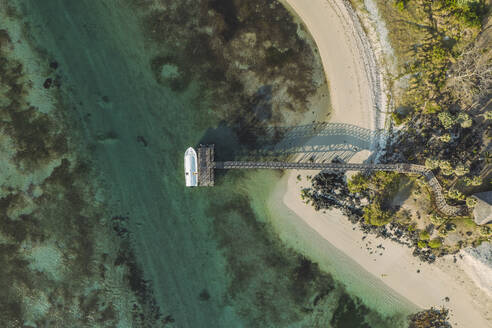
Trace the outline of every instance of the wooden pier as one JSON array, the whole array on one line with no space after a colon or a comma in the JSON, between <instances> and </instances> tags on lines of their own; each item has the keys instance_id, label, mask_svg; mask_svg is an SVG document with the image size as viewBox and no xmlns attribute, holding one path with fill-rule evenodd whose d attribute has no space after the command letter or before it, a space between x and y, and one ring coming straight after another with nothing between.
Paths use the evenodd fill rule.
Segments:
<instances>
[{"instance_id":1,"label":"wooden pier","mask_svg":"<svg viewBox=\"0 0 492 328\"><path fill-rule=\"evenodd\" d=\"M214 186L214 169L285 169L308 170L319 170L336 173L350 171L390 171L408 174L417 174L424 177L431 191L437 208L442 213L449 216L463 215L464 211L462 207L448 205L445 200L441 186L432 171L427 169L425 166L405 163L387 164L338 163L323 163L309 162L305 163L281 162L245 162L235 161L215 162L214 157L214 145L200 145L198 149L198 163L199 168L198 173L199 186Z\"/></svg>"}]
</instances>

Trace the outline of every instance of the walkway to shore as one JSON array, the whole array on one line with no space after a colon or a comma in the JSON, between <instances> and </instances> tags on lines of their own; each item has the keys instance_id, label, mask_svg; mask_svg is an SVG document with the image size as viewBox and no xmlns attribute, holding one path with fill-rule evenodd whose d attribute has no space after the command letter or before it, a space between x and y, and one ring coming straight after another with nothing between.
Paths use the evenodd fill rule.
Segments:
<instances>
[{"instance_id":1,"label":"walkway to shore","mask_svg":"<svg viewBox=\"0 0 492 328\"><path fill-rule=\"evenodd\" d=\"M442 213L447 216L455 216L464 214L464 207L451 206L446 203L441 186L432 171L427 169L425 166L405 163L387 164L342 163L288 162L265 161L263 162L243 161L234 161L216 162L214 159L214 145L201 145L198 149L198 167L199 185L204 186L213 186L214 182L214 169L285 169L308 170L321 170L331 172L362 171L389 171L408 174L417 174L421 175L425 178L435 202L436 208Z\"/></svg>"},{"instance_id":2,"label":"walkway to shore","mask_svg":"<svg viewBox=\"0 0 492 328\"><path fill-rule=\"evenodd\" d=\"M410 164L369 164L347 163L301 163L279 162L246 162L228 161L226 162L217 162L213 163L215 169L293 169L320 170L332 172L359 171L390 171L408 174L420 174L425 178L433 196L436 206L439 211L447 216L453 216L462 215L464 211L464 207L455 206L451 206L446 203L441 186L432 171L428 170L425 166Z\"/></svg>"}]
</instances>

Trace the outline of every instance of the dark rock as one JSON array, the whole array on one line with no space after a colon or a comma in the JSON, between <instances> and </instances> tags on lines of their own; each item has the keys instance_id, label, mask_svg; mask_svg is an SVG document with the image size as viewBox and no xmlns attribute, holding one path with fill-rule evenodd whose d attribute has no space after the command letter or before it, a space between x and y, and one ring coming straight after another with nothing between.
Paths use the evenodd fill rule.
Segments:
<instances>
[{"instance_id":1,"label":"dark rock","mask_svg":"<svg viewBox=\"0 0 492 328\"><path fill-rule=\"evenodd\" d=\"M141 143L144 147L147 147L148 146L148 142L146 140L143 136L137 136L137 142Z\"/></svg>"},{"instance_id":2,"label":"dark rock","mask_svg":"<svg viewBox=\"0 0 492 328\"><path fill-rule=\"evenodd\" d=\"M45 89L49 89L51 87L52 83L53 82L51 78L47 78L43 84L43 86Z\"/></svg>"},{"instance_id":3,"label":"dark rock","mask_svg":"<svg viewBox=\"0 0 492 328\"><path fill-rule=\"evenodd\" d=\"M169 315L165 316L162 320L163 325L164 324L173 323L175 322L175 319L171 316L173 315Z\"/></svg>"},{"instance_id":4,"label":"dark rock","mask_svg":"<svg viewBox=\"0 0 492 328\"><path fill-rule=\"evenodd\" d=\"M202 301L208 301L210 299L210 295L208 291L205 289L204 289L200 292L199 297L199 299Z\"/></svg>"},{"instance_id":5,"label":"dark rock","mask_svg":"<svg viewBox=\"0 0 492 328\"><path fill-rule=\"evenodd\" d=\"M129 231L126 227L128 221L128 217L118 216L114 216L116 217L111 218L111 222L113 230L115 231L118 236L124 238L128 237L129 233Z\"/></svg>"}]
</instances>

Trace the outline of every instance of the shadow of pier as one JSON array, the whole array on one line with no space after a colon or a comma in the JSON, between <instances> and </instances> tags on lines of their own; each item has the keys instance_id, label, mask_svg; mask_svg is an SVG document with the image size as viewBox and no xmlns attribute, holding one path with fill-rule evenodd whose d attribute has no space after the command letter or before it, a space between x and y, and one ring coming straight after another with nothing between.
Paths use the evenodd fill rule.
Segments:
<instances>
[{"instance_id":1,"label":"shadow of pier","mask_svg":"<svg viewBox=\"0 0 492 328\"><path fill-rule=\"evenodd\" d=\"M209 129L200 142L205 144L214 142L220 151L217 155L219 160L260 159L291 158L295 157L297 161L305 161L328 162L335 158L347 161L359 151L374 149L387 135L382 131L375 131L344 123L315 123L303 125L286 127L269 127L258 130L246 129L235 132L233 128L223 124L214 129Z\"/></svg>"},{"instance_id":2,"label":"shadow of pier","mask_svg":"<svg viewBox=\"0 0 492 328\"><path fill-rule=\"evenodd\" d=\"M344 123L316 123L291 127L273 127L267 129L265 135L257 137L259 146L255 152L255 156L259 157L264 156L272 157L279 156L291 156L295 155L299 161L309 160L319 162L327 162L337 158L347 161L359 151L374 149L386 136L383 131L375 131Z\"/></svg>"}]
</instances>

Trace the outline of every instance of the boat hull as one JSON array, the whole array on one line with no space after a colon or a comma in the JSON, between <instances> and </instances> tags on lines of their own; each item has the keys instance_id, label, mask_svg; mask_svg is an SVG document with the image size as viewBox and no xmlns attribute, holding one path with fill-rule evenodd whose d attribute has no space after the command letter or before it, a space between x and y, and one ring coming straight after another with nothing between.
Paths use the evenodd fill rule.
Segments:
<instances>
[{"instance_id":1,"label":"boat hull","mask_svg":"<svg viewBox=\"0 0 492 328\"><path fill-rule=\"evenodd\" d=\"M198 175L197 156L196 151L191 147L186 150L184 157L185 180L186 186L189 187L194 187L198 186Z\"/></svg>"}]
</instances>

